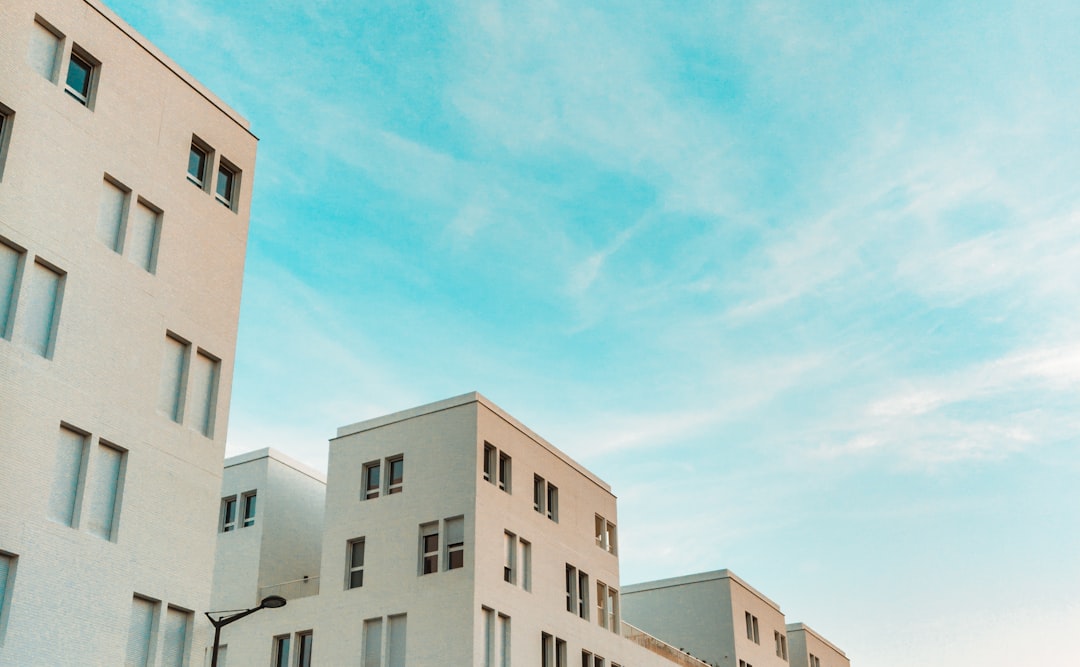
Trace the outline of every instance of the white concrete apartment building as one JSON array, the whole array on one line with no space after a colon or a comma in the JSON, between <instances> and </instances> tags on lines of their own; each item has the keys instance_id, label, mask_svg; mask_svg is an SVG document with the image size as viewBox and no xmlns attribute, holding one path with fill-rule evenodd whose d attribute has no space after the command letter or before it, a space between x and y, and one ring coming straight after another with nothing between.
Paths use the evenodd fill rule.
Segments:
<instances>
[{"instance_id":1,"label":"white concrete apartment building","mask_svg":"<svg viewBox=\"0 0 1080 667\"><path fill-rule=\"evenodd\" d=\"M215 609L248 608L268 593L288 598L284 608L263 610L223 629L224 662L231 665L401 667L453 666L624 667L706 667L703 663L621 622L616 501L608 485L478 393L472 393L340 428L330 445L324 509L314 499L320 476L272 449L232 458L226 464L219 522L218 562L213 603ZM253 493L259 508L249 516L241 509ZM294 513L286 522L275 515L284 510Z\"/></svg>"},{"instance_id":2,"label":"white concrete apartment building","mask_svg":"<svg viewBox=\"0 0 1080 667\"><path fill-rule=\"evenodd\" d=\"M727 569L629 585L623 588L623 614L630 622L717 667L850 667L844 653L802 624L787 624L779 605ZM818 662L812 661L819 656L824 658Z\"/></svg>"},{"instance_id":3,"label":"white concrete apartment building","mask_svg":"<svg viewBox=\"0 0 1080 667\"><path fill-rule=\"evenodd\" d=\"M256 140L244 120L97 0L3 0L0 4L0 666L185 665L204 647L210 624L199 614L209 606L218 508Z\"/></svg>"}]
</instances>

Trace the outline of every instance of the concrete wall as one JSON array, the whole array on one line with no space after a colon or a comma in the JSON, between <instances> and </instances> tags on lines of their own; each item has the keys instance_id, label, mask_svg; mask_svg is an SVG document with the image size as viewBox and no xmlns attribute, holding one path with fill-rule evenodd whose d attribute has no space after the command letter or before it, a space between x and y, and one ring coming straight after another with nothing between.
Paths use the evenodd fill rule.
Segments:
<instances>
[{"instance_id":1,"label":"concrete wall","mask_svg":"<svg viewBox=\"0 0 1080 667\"><path fill-rule=\"evenodd\" d=\"M134 593L156 600L161 621L169 604L193 612L207 608L213 561L216 510L226 429L256 141L240 118L95 0L6 0L0 4L0 104L14 111L0 189L0 240L22 251L23 280L16 291L13 331L0 344L0 548L18 557L5 634L0 640L0 664L43 665L122 663ZM110 540L87 531L87 506L73 528L47 518L62 422L88 433L91 451L102 441L126 451L115 530ZM158 411L158 398L167 330L220 359L212 432L208 438L193 420L194 409L178 424ZM129 206L141 198L161 211L160 238L153 273L136 263L133 244L120 254L98 239L96 228L106 173L130 189ZM235 213L185 180L191 135L198 134L244 171ZM30 342L26 317L33 309L28 274L39 260L64 274L51 351L43 357ZM99 61L92 110L69 97L62 86L73 44ZM32 67L28 55L37 16L63 35L55 78L45 78ZM92 485L98 460L87 459L86 478ZM191 613L197 643L207 626ZM189 409L195 402L188 385Z\"/></svg>"},{"instance_id":2,"label":"concrete wall","mask_svg":"<svg viewBox=\"0 0 1080 667\"><path fill-rule=\"evenodd\" d=\"M787 626L789 641L789 655L791 667L816 667L810 665L810 655L818 658L817 663L822 667L850 667L850 661L843 651L803 623L794 623Z\"/></svg>"}]
</instances>

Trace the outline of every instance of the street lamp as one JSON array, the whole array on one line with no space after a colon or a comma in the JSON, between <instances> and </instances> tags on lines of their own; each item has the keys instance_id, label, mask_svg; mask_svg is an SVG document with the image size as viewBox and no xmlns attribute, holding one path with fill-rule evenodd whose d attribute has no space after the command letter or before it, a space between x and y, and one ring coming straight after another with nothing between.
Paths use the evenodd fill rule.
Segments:
<instances>
[{"instance_id":1,"label":"street lamp","mask_svg":"<svg viewBox=\"0 0 1080 667\"><path fill-rule=\"evenodd\" d=\"M205 612L206 616L214 626L215 630L214 640L212 652L211 667L217 667L220 635L221 627L254 613L264 608L268 608L273 609L285 606L287 602L285 598L275 595L264 597L259 606L215 619L211 614L215 614L226 613L221 611L209 612Z\"/></svg>"}]
</instances>

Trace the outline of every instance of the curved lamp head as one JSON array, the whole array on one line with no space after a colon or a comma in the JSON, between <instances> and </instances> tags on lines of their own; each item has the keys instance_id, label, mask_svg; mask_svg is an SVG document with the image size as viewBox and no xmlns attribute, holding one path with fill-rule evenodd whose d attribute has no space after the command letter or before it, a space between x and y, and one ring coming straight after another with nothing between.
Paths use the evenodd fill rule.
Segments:
<instances>
[{"instance_id":1,"label":"curved lamp head","mask_svg":"<svg viewBox=\"0 0 1080 667\"><path fill-rule=\"evenodd\" d=\"M261 601L260 607L273 609L276 608L284 607L287 603L286 599L280 596L272 595L265 598Z\"/></svg>"}]
</instances>

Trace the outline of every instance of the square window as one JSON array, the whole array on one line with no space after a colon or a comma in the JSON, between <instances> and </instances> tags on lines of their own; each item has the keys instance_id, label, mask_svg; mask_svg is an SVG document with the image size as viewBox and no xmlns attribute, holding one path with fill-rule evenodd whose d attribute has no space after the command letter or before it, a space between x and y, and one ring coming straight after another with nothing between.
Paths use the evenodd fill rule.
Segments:
<instances>
[{"instance_id":1,"label":"square window","mask_svg":"<svg viewBox=\"0 0 1080 667\"><path fill-rule=\"evenodd\" d=\"M73 45L69 61L65 82L65 91L84 106L91 107L91 100L98 63L84 51Z\"/></svg>"},{"instance_id":2,"label":"square window","mask_svg":"<svg viewBox=\"0 0 1080 667\"><path fill-rule=\"evenodd\" d=\"M228 208L232 209L235 191L238 180L238 171L226 163L223 159L219 165L215 194L215 198L222 204Z\"/></svg>"}]
</instances>

